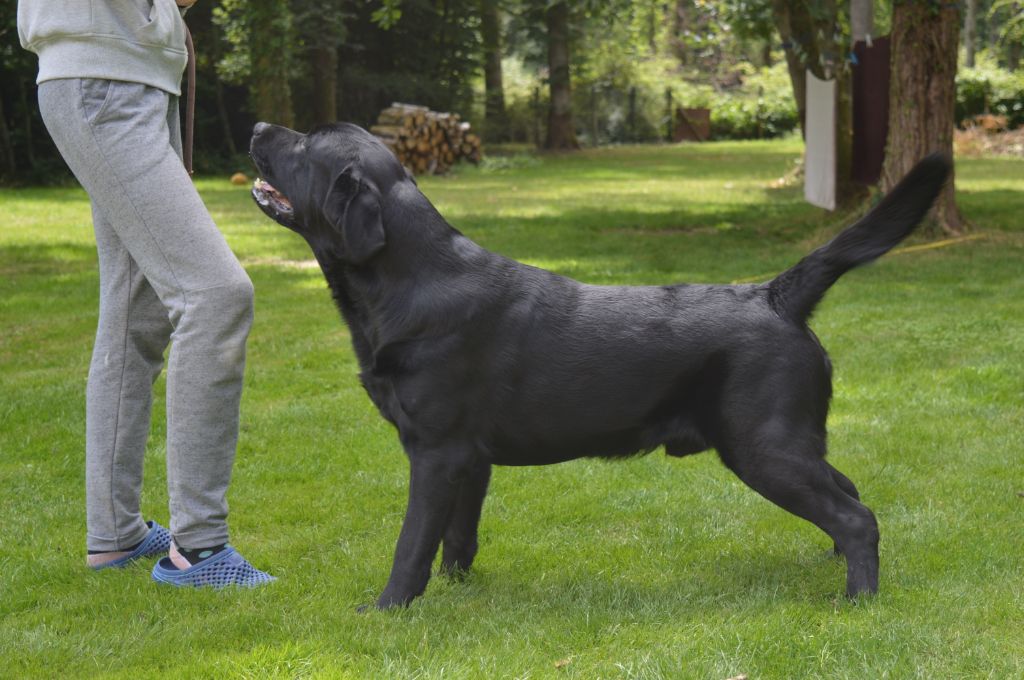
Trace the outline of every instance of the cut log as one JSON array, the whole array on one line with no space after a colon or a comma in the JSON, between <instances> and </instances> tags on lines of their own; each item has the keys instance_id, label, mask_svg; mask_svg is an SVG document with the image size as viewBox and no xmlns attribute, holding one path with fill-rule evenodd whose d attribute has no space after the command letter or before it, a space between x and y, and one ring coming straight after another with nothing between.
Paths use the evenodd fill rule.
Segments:
<instances>
[{"instance_id":1,"label":"cut log","mask_svg":"<svg viewBox=\"0 0 1024 680\"><path fill-rule=\"evenodd\" d=\"M423 106L396 102L381 111L375 124L370 129L396 156L401 163L412 172L417 174L424 173L440 174L448 171L453 165L462 160L477 164L482 156L482 147L480 137L472 133L470 124L463 121L458 113L433 111Z\"/></svg>"}]
</instances>

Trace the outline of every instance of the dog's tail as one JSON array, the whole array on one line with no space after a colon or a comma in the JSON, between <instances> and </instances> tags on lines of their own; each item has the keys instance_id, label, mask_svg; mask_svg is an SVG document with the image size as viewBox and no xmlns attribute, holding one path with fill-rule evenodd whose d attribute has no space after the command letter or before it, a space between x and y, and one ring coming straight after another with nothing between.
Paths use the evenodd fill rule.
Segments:
<instances>
[{"instance_id":1,"label":"dog's tail","mask_svg":"<svg viewBox=\"0 0 1024 680\"><path fill-rule=\"evenodd\" d=\"M782 273L768 284L768 301L778 315L800 324L807 320L828 289L848 270L875 260L894 247L914 230L927 213L949 176L952 166L948 155L935 153L920 161L888 194L868 215L844 230L831 241L808 255L793 267Z\"/></svg>"}]
</instances>

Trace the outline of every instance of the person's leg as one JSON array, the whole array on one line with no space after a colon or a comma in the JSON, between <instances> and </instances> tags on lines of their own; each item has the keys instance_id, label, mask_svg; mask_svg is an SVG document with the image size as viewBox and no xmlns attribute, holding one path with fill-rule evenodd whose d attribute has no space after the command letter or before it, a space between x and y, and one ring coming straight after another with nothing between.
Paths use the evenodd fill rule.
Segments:
<instances>
[{"instance_id":1,"label":"person's leg","mask_svg":"<svg viewBox=\"0 0 1024 680\"><path fill-rule=\"evenodd\" d=\"M163 365L163 355L172 330L166 309L102 212L94 206L93 217L99 262L100 294L99 320L89 375L86 404L86 469L88 546L90 566L98 566L124 557L141 542L149 530L140 512L139 499L142 486L143 459L149 432L153 384Z\"/></svg>"},{"instance_id":2,"label":"person's leg","mask_svg":"<svg viewBox=\"0 0 1024 680\"><path fill-rule=\"evenodd\" d=\"M40 108L53 138L69 166L106 218L166 309L173 329L167 376L167 458L172 532L178 545L188 548L217 545L227 542L226 497L238 434L238 415L245 356L245 343L252 320L253 286L214 224L175 151L167 121L171 95L139 84L88 80L49 81L40 85Z\"/></svg>"}]
</instances>

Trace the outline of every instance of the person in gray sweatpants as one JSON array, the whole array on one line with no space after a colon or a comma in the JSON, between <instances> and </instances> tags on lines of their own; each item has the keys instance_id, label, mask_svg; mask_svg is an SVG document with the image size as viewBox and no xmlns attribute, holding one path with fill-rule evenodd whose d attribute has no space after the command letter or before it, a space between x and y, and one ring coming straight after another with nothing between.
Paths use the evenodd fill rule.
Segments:
<instances>
[{"instance_id":1,"label":"person in gray sweatpants","mask_svg":"<svg viewBox=\"0 0 1024 680\"><path fill-rule=\"evenodd\" d=\"M181 73L175 50L185 48L182 19L172 0L127 0L94 4L88 20L103 23L102 11L112 13L106 26L59 25L62 10L54 0L20 0L19 27L24 45L40 54L39 107L46 126L62 156L91 199L99 266L100 294L99 321L86 390L86 480L88 564L94 568L121 566L137 558L170 551L154 568L154 580L179 585L259 585L273 578L253 568L228 543L226 496L237 445L246 342L253 319L253 285L213 221L182 164L177 86ZM153 388L169 344L166 386L167 466L171 538L155 521L145 522L140 510L144 453L149 430ZM102 45L76 72L63 56L57 67L46 57L55 40L61 50L91 49L115 26L139 25L143 28L126 30L125 44ZM164 48L151 46L152 35L137 32L163 21ZM118 78L143 72L148 53L156 83ZM161 71L178 77L169 88Z\"/></svg>"}]
</instances>

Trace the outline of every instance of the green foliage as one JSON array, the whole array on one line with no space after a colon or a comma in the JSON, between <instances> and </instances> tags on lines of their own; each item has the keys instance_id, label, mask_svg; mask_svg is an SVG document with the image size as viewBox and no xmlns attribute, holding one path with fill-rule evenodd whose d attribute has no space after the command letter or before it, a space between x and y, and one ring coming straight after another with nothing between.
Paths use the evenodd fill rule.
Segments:
<instances>
[{"instance_id":1,"label":"green foliage","mask_svg":"<svg viewBox=\"0 0 1024 680\"><path fill-rule=\"evenodd\" d=\"M770 68L753 68L748 65L743 71L743 84L729 91L716 92L703 89L703 97L696 97L701 105L711 109L712 134L715 139L753 139L778 137L793 131L798 125L797 114L785 62L778 61Z\"/></svg>"},{"instance_id":2,"label":"green foliage","mask_svg":"<svg viewBox=\"0 0 1024 680\"><path fill-rule=\"evenodd\" d=\"M351 10L342 3L325 3L320 0L290 0L294 19L294 28L300 50L316 47L334 48L348 39L348 34L346 22L352 15ZM397 17L400 17L400 10L396 9Z\"/></svg>"},{"instance_id":3,"label":"green foliage","mask_svg":"<svg viewBox=\"0 0 1024 680\"><path fill-rule=\"evenodd\" d=\"M540 145L543 139L542 119L546 114L548 103L548 91L538 71L527 66L522 59L507 56L502 63L506 113L505 122L507 127L504 136L509 139Z\"/></svg>"},{"instance_id":4,"label":"green foliage","mask_svg":"<svg viewBox=\"0 0 1024 680\"><path fill-rule=\"evenodd\" d=\"M248 16L243 12L248 3L244 0L222 0L213 8L213 23L220 29L223 42L226 43L227 49L216 65L217 76L224 82L231 84L243 84L251 73L251 63L249 46L252 42Z\"/></svg>"},{"instance_id":5,"label":"green foliage","mask_svg":"<svg viewBox=\"0 0 1024 680\"><path fill-rule=\"evenodd\" d=\"M975 68L961 68L957 75L957 90L956 119L958 123L973 116L984 113L1006 116L1011 127L1018 127L1024 124L1024 72L1018 71L1014 72L998 67L995 61L989 54L981 53L977 56Z\"/></svg>"},{"instance_id":6,"label":"green foliage","mask_svg":"<svg viewBox=\"0 0 1024 680\"><path fill-rule=\"evenodd\" d=\"M796 129L798 120L785 63L778 61L770 68L741 65L734 71L738 82L729 89L715 88L708 84L680 78L672 58L654 56L625 58L611 50L586 61L586 66L573 82L573 97L576 122L582 141L588 145L615 143L660 141L666 139L669 113L666 92L671 92L671 108L709 108L711 112L712 136L716 139L751 139L783 136ZM506 98L513 138L524 141L532 140L537 117L546 111L547 93L539 80L517 62L510 60L506 62ZM541 94L538 104L533 99L535 90ZM631 90L633 99L632 118L630 106Z\"/></svg>"},{"instance_id":7,"label":"green foliage","mask_svg":"<svg viewBox=\"0 0 1024 680\"><path fill-rule=\"evenodd\" d=\"M794 129L797 120L786 69L766 48L765 39L772 34L769 3L765 0L753 0L722 3L709 3L611 2L599 10L578 8L574 16L572 88L574 117L580 138L586 145L665 140L671 116L670 107L711 107L714 136L719 138L774 137ZM511 19L509 30L516 37L514 53L526 68L515 69L511 87L506 74L506 97L513 139L534 139L538 118L547 108L547 87L541 87L539 100L535 100L534 88L545 85L541 77L529 78L530 88L516 87L524 72L542 71L543 36L529 32L529 11ZM763 63L767 56L777 61L773 69L760 68L753 63Z\"/></svg>"},{"instance_id":8,"label":"green foliage","mask_svg":"<svg viewBox=\"0 0 1024 680\"><path fill-rule=\"evenodd\" d=\"M994 0L988 13L988 18L995 21L1000 42L1006 45L1013 43L1024 43L1024 7L1019 0Z\"/></svg>"},{"instance_id":9,"label":"green foliage","mask_svg":"<svg viewBox=\"0 0 1024 680\"><path fill-rule=\"evenodd\" d=\"M371 16L373 21L383 29L388 29L394 26L402 17L401 0L382 0L381 5L378 9L374 10Z\"/></svg>"},{"instance_id":10,"label":"green foliage","mask_svg":"<svg viewBox=\"0 0 1024 680\"><path fill-rule=\"evenodd\" d=\"M379 24L376 3L354 3L346 24L348 37L339 47L339 116L366 126L374 122L380 110L396 100L424 105L436 110L457 112L468 118L474 110L474 84L481 71L482 55L480 44L478 3L474 0L452 0L442 3L426 0L402 0L400 18L386 29Z\"/></svg>"},{"instance_id":11,"label":"green foliage","mask_svg":"<svg viewBox=\"0 0 1024 680\"><path fill-rule=\"evenodd\" d=\"M581 140L590 145L664 139L668 117L666 93L675 79L670 75L675 63L673 59L659 54L657 46L665 37L660 25L651 26L648 12L625 11L615 20L596 20L577 41L574 75L574 108L577 113L577 128L582 131Z\"/></svg>"}]
</instances>

